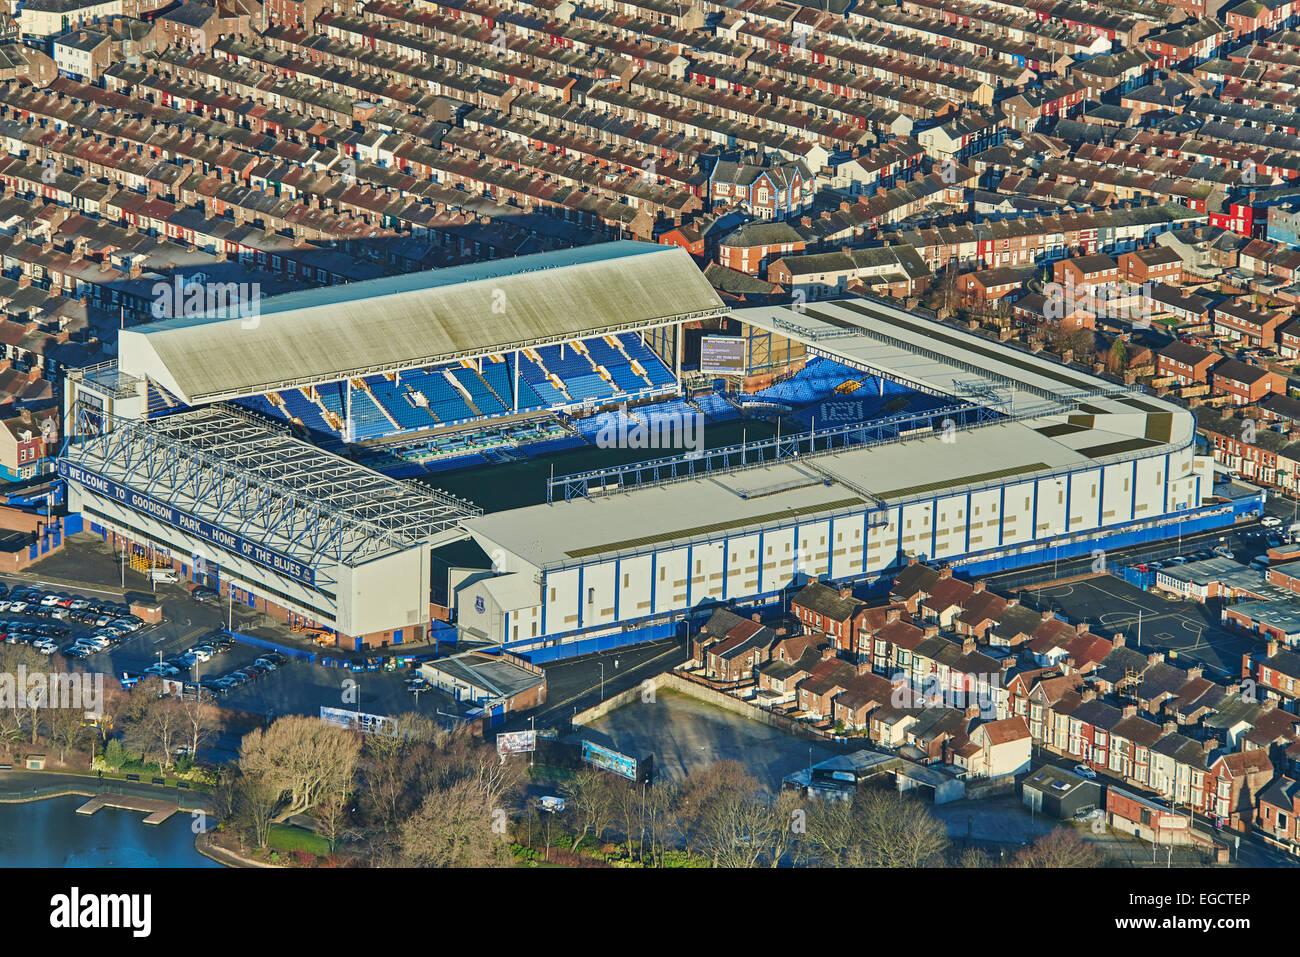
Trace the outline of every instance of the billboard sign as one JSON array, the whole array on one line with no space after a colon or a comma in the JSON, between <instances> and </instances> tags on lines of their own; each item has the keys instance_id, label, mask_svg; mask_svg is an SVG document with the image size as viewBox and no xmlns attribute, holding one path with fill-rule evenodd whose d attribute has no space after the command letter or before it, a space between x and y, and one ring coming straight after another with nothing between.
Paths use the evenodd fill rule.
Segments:
<instances>
[{"instance_id":1,"label":"billboard sign","mask_svg":"<svg viewBox=\"0 0 1300 957\"><path fill-rule=\"evenodd\" d=\"M598 768L612 772L633 781L637 781L637 763L636 759L612 750L600 746L588 741L582 741L582 760Z\"/></svg>"},{"instance_id":2,"label":"billboard sign","mask_svg":"<svg viewBox=\"0 0 1300 957\"><path fill-rule=\"evenodd\" d=\"M314 569L275 550L113 481L91 470L74 465L65 459L60 459L57 466L59 476L149 517L246 559L310 586L314 586Z\"/></svg>"},{"instance_id":3,"label":"billboard sign","mask_svg":"<svg viewBox=\"0 0 1300 957\"><path fill-rule=\"evenodd\" d=\"M745 375L747 366L746 359L746 342L742 338L714 336L701 336L700 372L707 374L730 375Z\"/></svg>"},{"instance_id":4,"label":"billboard sign","mask_svg":"<svg viewBox=\"0 0 1300 957\"><path fill-rule=\"evenodd\" d=\"M391 736L396 735L396 721L391 717L324 706L320 706L320 719L326 723L338 727L363 733L379 733Z\"/></svg>"},{"instance_id":5,"label":"billboard sign","mask_svg":"<svg viewBox=\"0 0 1300 957\"><path fill-rule=\"evenodd\" d=\"M529 730L528 731L508 732L499 733L496 738L497 751L502 755L533 752L536 748L536 740L537 736L535 731Z\"/></svg>"}]
</instances>

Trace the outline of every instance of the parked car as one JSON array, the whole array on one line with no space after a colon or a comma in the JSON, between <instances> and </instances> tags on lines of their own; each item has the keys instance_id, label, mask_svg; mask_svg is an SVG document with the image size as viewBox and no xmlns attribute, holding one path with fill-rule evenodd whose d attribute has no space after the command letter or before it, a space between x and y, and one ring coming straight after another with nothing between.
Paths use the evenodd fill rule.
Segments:
<instances>
[{"instance_id":1,"label":"parked car","mask_svg":"<svg viewBox=\"0 0 1300 957\"><path fill-rule=\"evenodd\" d=\"M77 659L83 659L88 657L92 653L83 645L72 644L64 647L61 652L64 656Z\"/></svg>"},{"instance_id":2,"label":"parked car","mask_svg":"<svg viewBox=\"0 0 1300 957\"><path fill-rule=\"evenodd\" d=\"M1269 515L1261 518L1261 525L1267 528L1272 528L1279 527L1282 523L1280 519L1274 516Z\"/></svg>"},{"instance_id":3,"label":"parked car","mask_svg":"<svg viewBox=\"0 0 1300 957\"><path fill-rule=\"evenodd\" d=\"M214 589L204 586L196 586L191 593L191 598L197 602L213 601L218 598L218 594Z\"/></svg>"},{"instance_id":4,"label":"parked car","mask_svg":"<svg viewBox=\"0 0 1300 957\"><path fill-rule=\"evenodd\" d=\"M1087 765L1083 764L1077 764L1073 769L1074 773L1084 778L1091 780L1096 779L1097 775L1096 771Z\"/></svg>"},{"instance_id":5,"label":"parked car","mask_svg":"<svg viewBox=\"0 0 1300 957\"><path fill-rule=\"evenodd\" d=\"M201 647L194 647L187 650L185 654L201 664L208 661L213 657L210 651Z\"/></svg>"}]
</instances>

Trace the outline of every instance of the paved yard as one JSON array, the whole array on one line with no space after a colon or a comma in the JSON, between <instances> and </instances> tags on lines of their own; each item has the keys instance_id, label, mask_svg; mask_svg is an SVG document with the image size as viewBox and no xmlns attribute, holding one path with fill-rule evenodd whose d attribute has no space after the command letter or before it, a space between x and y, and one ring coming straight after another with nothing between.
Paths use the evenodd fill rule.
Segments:
<instances>
[{"instance_id":1,"label":"paved yard","mask_svg":"<svg viewBox=\"0 0 1300 957\"><path fill-rule=\"evenodd\" d=\"M853 748L831 746L800 738L680 694L660 690L653 703L634 702L610 713L588 727L575 732L575 738L588 740L634 756L654 755L656 780L681 781L685 776L716 761L729 759L742 762L768 793L777 792L785 775Z\"/></svg>"}]
</instances>

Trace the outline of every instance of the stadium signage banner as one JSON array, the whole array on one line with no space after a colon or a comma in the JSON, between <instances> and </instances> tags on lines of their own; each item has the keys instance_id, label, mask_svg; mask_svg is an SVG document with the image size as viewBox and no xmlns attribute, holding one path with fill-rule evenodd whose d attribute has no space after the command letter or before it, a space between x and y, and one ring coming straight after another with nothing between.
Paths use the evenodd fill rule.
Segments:
<instances>
[{"instance_id":1,"label":"stadium signage banner","mask_svg":"<svg viewBox=\"0 0 1300 957\"><path fill-rule=\"evenodd\" d=\"M637 780L637 763L636 759L612 750L600 746L588 741L582 741L582 759L593 766L603 769L635 781Z\"/></svg>"},{"instance_id":2,"label":"stadium signage banner","mask_svg":"<svg viewBox=\"0 0 1300 957\"><path fill-rule=\"evenodd\" d=\"M314 586L314 570L274 549L269 548L124 486L94 472L61 459L57 462L59 476L165 524L224 549L310 586Z\"/></svg>"},{"instance_id":3,"label":"stadium signage banner","mask_svg":"<svg viewBox=\"0 0 1300 957\"><path fill-rule=\"evenodd\" d=\"M347 730L353 730L361 733L393 736L397 735L397 725L395 720L390 716L358 712L325 706L320 706L320 719L327 724Z\"/></svg>"}]
</instances>

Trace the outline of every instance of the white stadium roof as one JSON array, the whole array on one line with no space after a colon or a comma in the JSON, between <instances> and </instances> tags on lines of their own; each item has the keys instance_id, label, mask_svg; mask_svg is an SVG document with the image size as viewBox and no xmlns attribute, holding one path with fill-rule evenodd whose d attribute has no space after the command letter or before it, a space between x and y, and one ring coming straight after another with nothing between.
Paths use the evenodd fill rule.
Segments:
<instances>
[{"instance_id":1,"label":"white stadium roof","mask_svg":"<svg viewBox=\"0 0 1300 957\"><path fill-rule=\"evenodd\" d=\"M865 299L811 302L797 307L773 306L735 310L732 315L742 323L804 343L810 350L833 356L839 362L865 369L923 392L980 401L979 392L998 397L995 403L1007 412L1046 411L1060 401L1078 400L1091 395L1119 392L1124 388L1044 358L921 317L879 300Z\"/></svg>"},{"instance_id":2,"label":"white stadium roof","mask_svg":"<svg viewBox=\"0 0 1300 957\"><path fill-rule=\"evenodd\" d=\"M999 407L1004 416L960 429L954 445L932 431L758 465L696 473L695 477L466 518L460 523L483 544L505 548L535 567L546 568L694 542L716 541L720 532L737 533L788 523L798 516L818 517L868 508L883 508L1132 460L1186 447L1195 439L1192 415L1177 406L1056 363L865 298L737 310L732 315L742 323L801 341L811 350L926 392Z\"/></svg>"},{"instance_id":3,"label":"white stadium roof","mask_svg":"<svg viewBox=\"0 0 1300 957\"><path fill-rule=\"evenodd\" d=\"M163 321L121 332L118 364L124 374L148 378L188 404L199 404L360 375L411 368L468 357L726 313L726 307L685 250L678 247L624 241L291 293L261 302L256 317L197 316Z\"/></svg>"}]
</instances>

